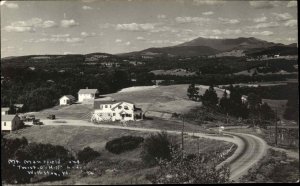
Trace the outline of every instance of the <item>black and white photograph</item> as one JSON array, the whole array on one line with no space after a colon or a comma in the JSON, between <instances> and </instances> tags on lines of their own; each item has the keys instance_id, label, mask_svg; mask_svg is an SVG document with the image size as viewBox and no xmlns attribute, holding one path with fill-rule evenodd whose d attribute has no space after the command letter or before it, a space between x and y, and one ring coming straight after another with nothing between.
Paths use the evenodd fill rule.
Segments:
<instances>
[{"instance_id":1,"label":"black and white photograph","mask_svg":"<svg viewBox=\"0 0 300 186\"><path fill-rule=\"evenodd\" d=\"M300 178L299 167L299 104L298 65L298 2L293 0L270 1L234 0L35 0L1 1L1 185L117 185L268 183L298 183Z\"/></svg>"}]
</instances>

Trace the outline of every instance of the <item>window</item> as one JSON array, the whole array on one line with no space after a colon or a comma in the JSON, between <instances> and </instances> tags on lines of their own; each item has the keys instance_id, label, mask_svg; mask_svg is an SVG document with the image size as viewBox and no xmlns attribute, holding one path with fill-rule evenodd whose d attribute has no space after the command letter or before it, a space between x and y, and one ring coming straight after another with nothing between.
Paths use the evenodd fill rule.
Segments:
<instances>
[{"instance_id":1,"label":"window","mask_svg":"<svg viewBox=\"0 0 300 186\"><path fill-rule=\"evenodd\" d=\"M103 105L100 105L100 109L102 110L103 109Z\"/></svg>"},{"instance_id":2,"label":"window","mask_svg":"<svg viewBox=\"0 0 300 186\"><path fill-rule=\"evenodd\" d=\"M130 114L126 114L126 117L132 117L132 115Z\"/></svg>"},{"instance_id":3,"label":"window","mask_svg":"<svg viewBox=\"0 0 300 186\"><path fill-rule=\"evenodd\" d=\"M129 110L128 106L124 106L125 111L126 110Z\"/></svg>"},{"instance_id":4,"label":"window","mask_svg":"<svg viewBox=\"0 0 300 186\"><path fill-rule=\"evenodd\" d=\"M118 109L122 109L122 106L118 106Z\"/></svg>"},{"instance_id":5,"label":"window","mask_svg":"<svg viewBox=\"0 0 300 186\"><path fill-rule=\"evenodd\" d=\"M113 113L113 117L114 116L117 114Z\"/></svg>"},{"instance_id":6,"label":"window","mask_svg":"<svg viewBox=\"0 0 300 186\"><path fill-rule=\"evenodd\" d=\"M6 126L6 122L4 122L4 126Z\"/></svg>"},{"instance_id":7,"label":"window","mask_svg":"<svg viewBox=\"0 0 300 186\"><path fill-rule=\"evenodd\" d=\"M108 105L105 105L105 108L108 108Z\"/></svg>"}]
</instances>

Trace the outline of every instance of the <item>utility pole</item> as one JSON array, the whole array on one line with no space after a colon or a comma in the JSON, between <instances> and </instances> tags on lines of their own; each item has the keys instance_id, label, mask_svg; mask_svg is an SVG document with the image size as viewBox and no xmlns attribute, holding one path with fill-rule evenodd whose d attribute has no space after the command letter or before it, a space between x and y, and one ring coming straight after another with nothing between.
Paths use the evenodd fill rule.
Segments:
<instances>
[{"instance_id":1,"label":"utility pole","mask_svg":"<svg viewBox=\"0 0 300 186\"><path fill-rule=\"evenodd\" d=\"M275 109L275 146L277 146L277 131L278 133L277 129L278 131L277 126L277 109Z\"/></svg>"},{"instance_id":2,"label":"utility pole","mask_svg":"<svg viewBox=\"0 0 300 186\"><path fill-rule=\"evenodd\" d=\"M181 135L182 139L182 155L183 157L184 149L184 116L182 116L182 131Z\"/></svg>"}]
</instances>

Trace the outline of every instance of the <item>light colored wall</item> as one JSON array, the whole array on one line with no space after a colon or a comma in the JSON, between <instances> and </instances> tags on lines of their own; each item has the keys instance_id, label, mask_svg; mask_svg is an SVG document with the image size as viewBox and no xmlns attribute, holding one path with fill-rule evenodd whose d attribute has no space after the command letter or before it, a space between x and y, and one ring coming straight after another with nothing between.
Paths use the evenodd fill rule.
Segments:
<instances>
[{"instance_id":1,"label":"light colored wall","mask_svg":"<svg viewBox=\"0 0 300 186\"><path fill-rule=\"evenodd\" d=\"M68 105L67 100L70 100L66 97L62 97L60 100L60 105Z\"/></svg>"},{"instance_id":2,"label":"light colored wall","mask_svg":"<svg viewBox=\"0 0 300 186\"><path fill-rule=\"evenodd\" d=\"M12 130L12 122L10 121L1 121L1 130L10 131ZM6 126L4 126L4 123L6 123Z\"/></svg>"},{"instance_id":3,"label":"light colored wall","mask_svg":"<svg viewBox=\"0 0 300 186\"><path fill-rule=\"evenodd\" d=\"M78 101L81 102L82 102L86 99L94 99L95 98L95 94L78 94Z\"/></svg>"},{"instance_id":4,"label":"light colored wall","mask_svg":"<svg viewBox=\"0 0 300 186\"><path fill-rule=\"evenodd\" d=\"M118 107L113 110L110 109L118 105L120 103L116 103L111 105L107 104L108 106L108 108L102 107L102 109L95 109L94 112L95 118L99 121L107 120L110 117L112 121L119 120L123 120L127 121L134 120L134 105L129 103L122 103L120 106L123 107L119 109ZM122 117L119 113L121 112L124 111L131 115L131 117L126 117L122 118ZM127 106L128 108L128 110L126 110L125 111L124 106ZM112 115L115 114L115 116ZM103 116L100 116L101 115ZM109 115L111 116L108 116Z\"/></svg>"},{"instance_id":5,"label":"light colored wall","mask_svg":"<svg viewBox=\"0 0 300 186\"><path fill-rule=\"evenodd\" d=\"M3 111L2 110L1 115L8 115L8 111Z\"/></svg>"}]
</instances>

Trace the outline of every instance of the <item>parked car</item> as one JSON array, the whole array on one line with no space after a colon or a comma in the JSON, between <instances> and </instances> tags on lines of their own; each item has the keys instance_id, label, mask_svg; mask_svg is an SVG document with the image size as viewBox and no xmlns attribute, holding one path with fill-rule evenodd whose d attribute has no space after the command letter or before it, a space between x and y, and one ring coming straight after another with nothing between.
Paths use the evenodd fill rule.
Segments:
<instances>
[{"instance_id":1,"label":"parked car","mask_svg":"<svg viewBox=\"0 0 300 186\"><path fill-rule=\"evenodd\" d=\"M27 121L31 121L35 120L35 115L28 115L30 116L26 116L26 119Z\"/></svg>"},{"instance_id":2,"label":"parked car","mask_svg":"<svg viewBox=\"0 0 300 186\"><path fill-rule=\"evenodd\" d=\"M46 118L53 120L55 119L55 115L51 114L53 115L50 115Z\"/></svg>"}]
</instances>

